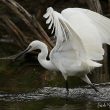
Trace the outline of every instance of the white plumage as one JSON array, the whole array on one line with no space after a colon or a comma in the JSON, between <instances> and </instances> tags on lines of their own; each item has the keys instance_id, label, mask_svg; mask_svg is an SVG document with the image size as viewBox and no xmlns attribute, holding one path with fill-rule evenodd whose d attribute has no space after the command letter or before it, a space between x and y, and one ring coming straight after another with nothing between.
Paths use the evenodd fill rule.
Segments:
<instances>
[{"instance_id":1,"label":"white plumage","mask_svg":"<svg viewBox=\"0 0 110 110\"><path fill-rule=\"evenodd\" d=\"M87 9L77 8L69 8L65 9L60 13L57 12L53 10L50 6L47 10L46 14L43 16L47 19L45 23L49 24L49 29L52 29L52 34L53 32L55 33L56 43L55 47L51 50L49 57L50 57L50 60L46 60L46 58L48 54L48 50L46 45L42 42L36 40L29 44L28 48L26 49L29 52L36 49L41 49L41 53L38 55L38 59L42 66L50 70L59 70L62 74L66 81L68 76L77 76L92 86L93 86L87 75L93 68L102 66L103 65L97 62L98 61L103 60L104 50L101 45L104 43L110 44L110 20L107 18L95 12L91 11Z\"/></svg>"},{"instance_id":2,"label":"white plumage","mask_svg":"<svg viewBox=\"0 0 110 110\"><path fill-rule=\"evenodd\" d=\"M101 60L103 59L104 51L102 47L103 40L105 36L102 36L99 31L97 27L100 22L99 19L101 19L101 21L104 17L100 15L99 14L86 9L76 8L68 8L62 11L61 14L55 11L50 7L47 9L47 13L43 16L48 19L46 23L49 24L49 29L52 28L52 23L53 25L53 29L55 29L55 36L57 39L56 45L50 54L50 59L53 63L53 64L57 66L57 67L62 73L66 80L68 75L79 75L78 73L76 74L76 72L79 72L84 71L88 72L95 67L99 67L102 65L98 63L93 60ZM98 21L92 16L92 12L95 17L99 16L98 20ZM94 24L98 23L97 24L97 25ZM59 64L58 62L59 60Z\"/></svg>"}]
</instances>

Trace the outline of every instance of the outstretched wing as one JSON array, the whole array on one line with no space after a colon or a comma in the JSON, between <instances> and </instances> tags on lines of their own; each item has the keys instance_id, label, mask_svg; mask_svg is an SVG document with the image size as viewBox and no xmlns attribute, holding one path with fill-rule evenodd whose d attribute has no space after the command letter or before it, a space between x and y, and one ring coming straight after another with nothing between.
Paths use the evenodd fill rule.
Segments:
<instances>
[{"instance_id":1,"label":"outstretched wing","mask_svg":"<svg viewBox=\"0 0 110 110\"><path fill-rule=\"evenodd\" d=\"M90 18L88 19L92 19L94 24L97 28L100 34L101 39L102 43L106 43L110 45L110 19L104 16L101 15L101 14L85 9L81 10Z\"/></svg>"},{"instance_id":2,"label":"outstretched wing","mask_svg":"<svg viewBox=\"0 0 110 110\"><path fill-rule=\"evenodd\" d=\"M62 14L64 18L68 20L68 22L70 22L72 27L73 27L75 31L79 36L82 41L86 51L89 58L89 59L94 60L101 60L103 59L104 51L102 47L102 44L105 43L110 44L110 19L107 18L95 12L91 11L87 9L75 8L68 8L64 10L63 10L61 14Z\"/></svg>"},{"instance_id":3,"label":"outstretched wing","mask_svg":"<svg viewBox=\"0 0 110 110\"><path fill-rule=\"evenodd\" d=\"M85 60L87 56L86 57L86 52L83 44L82 41L79 36L74 30L71 26L71 24L59 13L55 11L54 11L51 7L47 9L47 13L43 16L46 18L47 18L47 19L46 23L49 24L49 29L53 27L55 30L56 43L55 47L53 48L50 54L50 58L53 63L61 70L62 67L62 71L63 70L62 66L63 67L69 68L67 67L72 65L76 66L81 65L81 62Z\"/></svg>"}]
</instances>

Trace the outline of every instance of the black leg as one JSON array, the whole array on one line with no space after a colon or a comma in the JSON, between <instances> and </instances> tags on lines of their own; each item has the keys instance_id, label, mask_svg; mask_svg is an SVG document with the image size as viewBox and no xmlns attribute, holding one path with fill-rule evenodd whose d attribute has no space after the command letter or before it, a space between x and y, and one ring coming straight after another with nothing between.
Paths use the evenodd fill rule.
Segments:
<instances>
[{"instance_id":1,"label":"black leg","mask_svg":"<svg viewBox=\"0 0 110 110\"><path fill-rule=\"evenodd\" d=\"M90 85L95 91L100 93L100 91L96 88L94 84L93 84L91 85Z\"/></svg>"},{"instance_id":2,"label":"black leg","mask_svg":"<svg viewBox=\"0 0 110 110\"><path fill-rule=\"evenodd\" d=\"M67 80L65 81L67 94L69 94L68 82Z\"/></svg>"},{"instance_id":3,"label":"black leg","mask_svg":"<svg viewBox=\"0 0 110 110\"><path fill-rule=\"evenodd\" d=\"M67 93L66 94L66 104L68 102L68 98L69 90L68 85L68 81L66 79L65 84Z\"/></svg>"}]
</instances>

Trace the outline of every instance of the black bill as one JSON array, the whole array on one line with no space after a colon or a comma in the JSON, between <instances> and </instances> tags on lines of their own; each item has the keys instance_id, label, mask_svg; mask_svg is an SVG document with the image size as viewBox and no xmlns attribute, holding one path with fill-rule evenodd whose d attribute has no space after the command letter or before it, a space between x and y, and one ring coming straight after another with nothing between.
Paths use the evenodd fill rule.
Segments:
<instances>
[{"instance_id":1,"label":"black bill","mask_svg":"<svg viewBox=\"0 0 110 110\"><path fill-rule=\"evenodd\" d=\"M16 60L28 52L28 50L32 47L29 47L27 48L23 51L22 51L15 56L14 60Z\"/></svg>"}]
</instances>

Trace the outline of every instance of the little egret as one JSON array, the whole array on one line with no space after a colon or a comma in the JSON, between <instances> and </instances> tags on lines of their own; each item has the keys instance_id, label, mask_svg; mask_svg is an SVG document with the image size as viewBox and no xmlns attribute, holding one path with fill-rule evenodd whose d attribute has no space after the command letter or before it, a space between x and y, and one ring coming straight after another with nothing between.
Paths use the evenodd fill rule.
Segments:
<instances>
[{"instance_id":1,"label":"little egret","mask_svg":"<svg viewBox=\"0 0 110 110\"><path fill-rule=\"evenodd\" d=\"M96 61L98 61L103 60L104 50L102 46L105 43L110 44L110 20L107 18L95 12L91 11L87 9L77 8L69 8L65 9L60 13L56 12L51 6L47 10L46 14L43 17L47 19L45 24L49 24L49 29L52 29L52 34L54 31L54 35L56 39L56 44L49 54L49 60L46 59L48 55L48 49L45 43L44 43L40 41L36 40L30 43L28 47L22 52L16 58L27 52L30 52L37 49L40 49L41 51L38 56L38 60L41 65L45 68L49 70L53 70L61 72L66 82L66 88L68 92L68 86L67 77L70 76L76 76L78 77L87 83L96 91L98 91L93 84L92 84L87 75L90 71L97 67L101 67L103 65Z\"/></svg>"}]
</instances>

